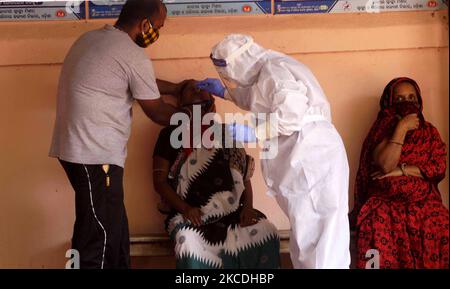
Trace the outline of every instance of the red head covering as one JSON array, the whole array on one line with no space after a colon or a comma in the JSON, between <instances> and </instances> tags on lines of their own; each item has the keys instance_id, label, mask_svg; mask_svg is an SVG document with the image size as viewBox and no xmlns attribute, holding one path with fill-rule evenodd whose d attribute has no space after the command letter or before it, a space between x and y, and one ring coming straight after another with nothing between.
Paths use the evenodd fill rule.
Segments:
<instances>
[{"instance_id":1,"label":"red head covering","mask_svg":"<svg viewBox=\"0 0 450 289\"><path fill-rule=\"evenodd\" d=\"M401 78L396 78L390 81L384 90L380 100L380 106L381 110L389 109L389 108L393 107L394 103L393 100L394 92L395 88L398 84L406 82L411 84L412 85L413 85L416 90L418 99L419 109L421 112L423 109L423 103L420 89L417 83L412 79L405 77L399 77Z\"/></svg>"}]
</instances>

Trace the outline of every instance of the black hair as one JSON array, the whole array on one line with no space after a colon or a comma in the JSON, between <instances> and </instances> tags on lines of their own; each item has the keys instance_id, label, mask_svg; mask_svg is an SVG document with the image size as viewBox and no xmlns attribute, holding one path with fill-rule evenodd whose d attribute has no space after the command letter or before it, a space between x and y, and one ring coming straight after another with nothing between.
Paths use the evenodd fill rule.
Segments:
<instances>
[{"instance_id":1,"label":"black hair","mask_svg":"<svg viewBox=\"0 0 450 289\"><path fill-rule=\"evenodd\" d=\"M116 24L123 27L128 27L133 25L137 22L139 22L146 18L149 18L159 13L161 8L166 10L165 4L160 0L127 0L123 6L120 14Z\"/></svg>"}]
</instances>

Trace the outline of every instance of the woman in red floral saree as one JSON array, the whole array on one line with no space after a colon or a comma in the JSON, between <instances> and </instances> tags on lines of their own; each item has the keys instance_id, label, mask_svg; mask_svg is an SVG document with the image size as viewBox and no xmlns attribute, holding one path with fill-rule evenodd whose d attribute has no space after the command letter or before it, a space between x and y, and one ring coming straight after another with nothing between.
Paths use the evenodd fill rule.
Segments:
<instances>
[{"instance_id":1,"label":"woman in red floral saree","mask_svg":"<svg viewBox=\"0 0 450 289\"><path fill-rule=\"evenodd\" d=\"M446 146L435 127L424 119L422 112L423 107L420 89L414 80L407 78L398 78L393 80L386 86L380 102L381 110L363 145L356 182L355 207L354 211L357 215L356 225L357 237L357 268L365 268L369 257L365 255L371 248L379 251L379 268L449 268L449 210L444 207L437 184L445 177L446 165Z\"/></svg>"}]
</instances>

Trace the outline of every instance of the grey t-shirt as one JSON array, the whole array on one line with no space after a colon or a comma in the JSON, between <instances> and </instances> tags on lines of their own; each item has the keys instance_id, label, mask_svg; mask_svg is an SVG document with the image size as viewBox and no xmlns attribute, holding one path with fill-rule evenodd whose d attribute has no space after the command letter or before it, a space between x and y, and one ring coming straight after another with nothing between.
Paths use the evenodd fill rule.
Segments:
<instances>
[{"instance_id":1,"label":"grey t-shirt","mask_svg":"<svg viewBox=\"0 0 450 289\"><path fill-rule=\"evenodd\" d=\"M152 64L142 48L135 44L128 34L117 29L107 24L104 28L88 32L81 36L73 45L65 58L60 77L57 98L57 110L52 142L49 155L70 162L85 164L113 164L123 167L127 153L126 145L130 135L132 112L132 104L134 99L156 99L160 97L156 82Z\"/></svg>"}]
</instances>

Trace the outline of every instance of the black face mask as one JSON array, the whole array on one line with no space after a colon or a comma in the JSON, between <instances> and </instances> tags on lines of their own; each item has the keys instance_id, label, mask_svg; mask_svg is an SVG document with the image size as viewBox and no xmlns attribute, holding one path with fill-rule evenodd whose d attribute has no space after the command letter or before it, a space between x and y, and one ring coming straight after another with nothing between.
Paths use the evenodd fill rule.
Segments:
<instances>
[{"instance_id":1,"label":"black face mask","mask_svg":"<svg viewBox=\"0 0 450 289\"><path fill-rule=\"evenodd\" d=\"M414 114L412 113L418 114L421 112L420 111L416 103L408 101L403 101L405 102L400 102L395 104L395 110L397 114L403 118L404 117L410 114Z\"/></svg>"},{"instance_id":2,"label":"black face mask","mask_svg":"<svg viewBox=\"0 0 450 289\"><path fill-rule=\"evenodd\" d=\"M408 101L406 102L400 102L395 104L394 106L396 114L402 118L410 114L417 114L421 122L422 125L424 121L424 118L420 109L419 108L417 103Z\"/></svg>"}]
</instances>

